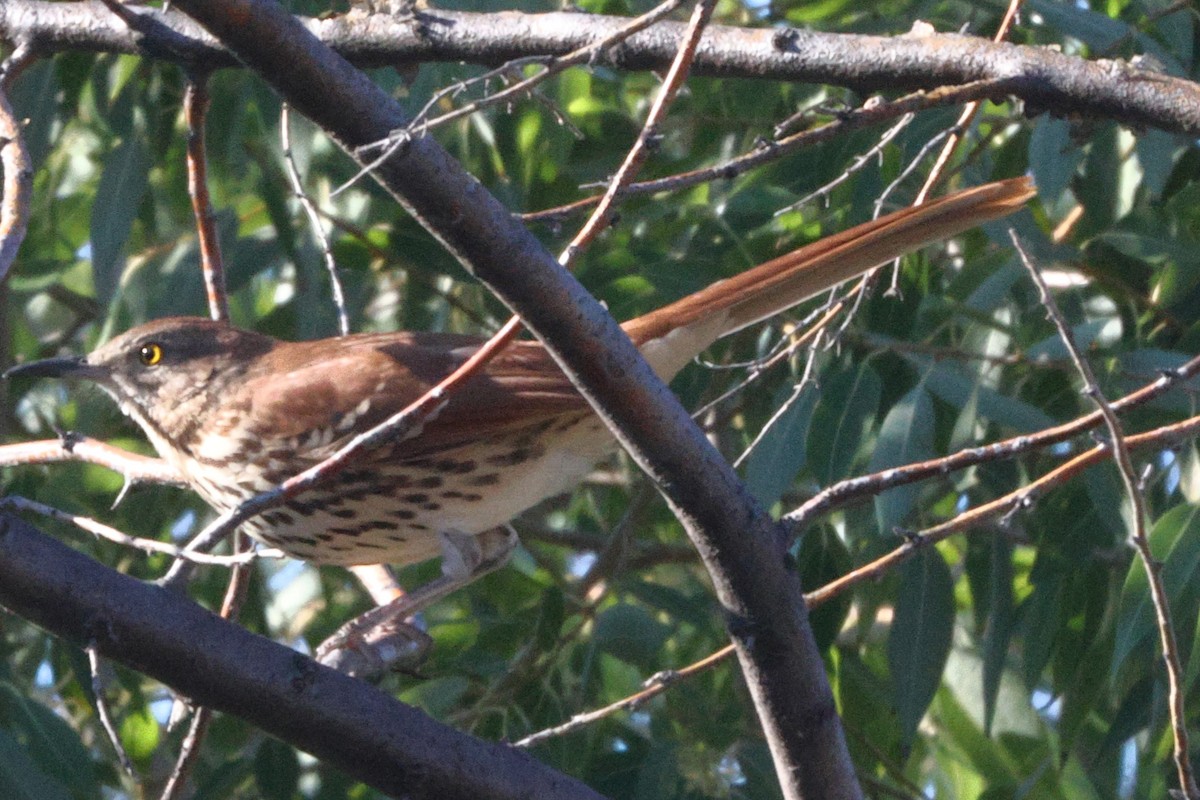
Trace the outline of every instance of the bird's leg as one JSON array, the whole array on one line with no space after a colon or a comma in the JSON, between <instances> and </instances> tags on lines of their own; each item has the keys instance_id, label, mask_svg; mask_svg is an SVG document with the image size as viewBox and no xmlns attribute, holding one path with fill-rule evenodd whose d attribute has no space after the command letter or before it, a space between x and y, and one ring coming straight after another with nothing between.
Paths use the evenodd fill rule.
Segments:
<instances>
[{"instance_id":1,"label":"bird's leg","mask_svg":"<svg viewBox=\"0 0 1200 800\"><path fill-rule=\"evenodd\" d=\"M372 568L355 570L375 599L391 597L386 603L348 622L318 647L315 658L322 663L355 677L375 680L397 664L415 664L421 660L431 643L429 636L409 621L413 615L456 590L505 564L519 541L511 527L505 526L474 535L452 531L439 534L442 552L442 576L405 594L392 579L391 585Z\"/></svg>"}]
</instances>

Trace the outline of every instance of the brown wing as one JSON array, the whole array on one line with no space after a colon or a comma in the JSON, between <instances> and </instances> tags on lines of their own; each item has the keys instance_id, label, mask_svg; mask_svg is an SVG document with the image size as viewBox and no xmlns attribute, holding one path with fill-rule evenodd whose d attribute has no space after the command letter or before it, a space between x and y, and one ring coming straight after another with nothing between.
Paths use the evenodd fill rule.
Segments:
<instances>
[{"instance_id":1,"label":"brown wing","mask_svg":"<svg viewBox=\"0 0 1200 800\"><path fill-rule=\"evenodd\" d=\"M362 334L317 342L280 343L246 376L254 408L253 417L266 429L304 444L316 430L333 429L333 443L348 438L352 426L357 432L379 423L411 404L466 360L484 341L476 337L425 333ZM416 456L588 410L588 406L539 343L522 341L511 345L450 396L450 407L426 422L421 433L402 442L392 457Z\"/></svg>"}]
</instances>

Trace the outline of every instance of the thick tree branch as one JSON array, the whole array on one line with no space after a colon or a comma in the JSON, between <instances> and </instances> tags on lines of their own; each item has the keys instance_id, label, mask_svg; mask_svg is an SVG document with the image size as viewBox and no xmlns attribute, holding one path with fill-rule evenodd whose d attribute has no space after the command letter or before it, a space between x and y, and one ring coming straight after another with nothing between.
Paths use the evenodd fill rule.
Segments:
<instances>
[{"instance_id":1,"label":"thick tree branch","mask_svg":"<svg viewBox=\"0 0 1200 800\"><path fill-rule=\"evenodd\" d=\"M798 773L795 780L805 797L859 797L822 661L808 625L798 580L786 565L777 530L675 398L650 369L612 318L490 194L431 138L415 138L374 171L377 179L466 265L526 321L614 430L627 448L664 491L705 561L729 618L742 666L777 762ZM199 20L259 73L295 108L309 116L354 156L407 122L398 104L274 3L264 0L184 1L175 5Z\"/></svg>"},{"instance_id":2,"label":"thick tree branch","mask_svg":"<svg viewBox=\"0 0 1200 800\"><path fill-rule=\"evenodd\" d=\"M845 86L864 92L924 88L998 78L1012 81L1011 92L1037 108L1063 115L1088 115L1195 136L1200 134L1200 89L1193 83L1117 61L1086 61L1049 49L990 42L985 39L947 34L883 37L789 29L710 26L697 52L692 74L821 83ZM627 18L564 12L539 14L509 12L486 14L433 10L409 19L353 13L326 19L303 19L302 24L315 36L359 67L371 67L441 61L496 66L517 58L561 56L611 35L629 23ZM72 50L133 53L185 63L233 67L236 59L210 35L182 15L146 7L130 8L144 23L133 31L97 2L53 3L40 0L7 0L0 4L0 39L33 47L44 53ZM596 63L637 70L668 68L677 48L684 23L661 22L596 57Z\"/></svg>"},{"instance_id":3,"label":"thick tree branch","mask_svg":"<svg viewBox=\"0 0 1200 800\"><path fill-rule=\"evenodd\" d=\"M165 683L196 702L238 716L380 790L398 796L436 800L491 798L599 798L595 792L512 747L484 742L447 727L365 683L333 671L292 650L251 633L173 593L112 571L38 531L16 518L0 513L0 604L57 635L83 645L93 642L98 652Z\"/></svg>"}]
</instances>

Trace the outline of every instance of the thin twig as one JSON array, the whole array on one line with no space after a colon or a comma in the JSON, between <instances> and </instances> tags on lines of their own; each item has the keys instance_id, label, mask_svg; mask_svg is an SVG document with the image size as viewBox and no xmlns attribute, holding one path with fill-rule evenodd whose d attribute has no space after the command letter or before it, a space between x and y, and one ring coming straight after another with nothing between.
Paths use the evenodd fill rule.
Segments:
<instances>
[{"instance_id":1,"label":"thin twig","mask_svg":"<svg viewBox=\"0 0 1200 800\"><path fill-rule=\"evenodd\" d=\"M1041 301L1084 382L1084 393L1095 402L1107 428L1113 457L1132 506L1130 540L1147 574L1151 597L1155 610L1169 689L1167 698L1174 745L1174 760L1181 789L1190 800L1200 799L1200 792L1190 760L1189 736L1186 727L1186 710L1182 682L1183 669L1170 612L1169 600L1162 578L1162 564L1153 555L1146 526L1147 514L1145 500L1130 453L1122 423L1104 396L1093 370L1078 348L1070 329L1040 272L1029 257L1014 230L1010 228L1009 235L1023 263L1038 289Z\"/></svg>"},{"instance_id":2,"label":"thin twig","mask_svg":"<svg viewBox=\"0 0 1200 800\"><path fill-rule=\"evenodd\" d=\"M828 487L782 518L791 537L800 535L811 525L817 516L857 498L872 495L887 489L958 470L998 458L1009 458L1065 441L1103 423L1103 416L1097 411L1061 425L1031 434L1017 436L991 444L969 449L947 456L851 479ZM1120 412L1157 398L1179 383L1200 374L1200 357L1196 357L1175 369L1163 372L1156 380L1113 402L1110 406Z\"/></svg>"},{"instance_id":3,"label":"thin twig","mask_svg":"<svg viewBox=\"0 0 1200 800\"><path fill-rule=\"evenodd\" d=\"M423 135L433 129L500 103L509 102L521 95L531 92L537 85L573 66L591 62L600 54L664 18L682 5L685 0L667 0L646 13L634 18L611 34L560 57L530 57L514 60L469 81L460 82L435 94L403 130L394 132L390 137L365 148L382 150L381 155L366 165L348 181L334 192L335 196L381 164L414 136ZM496 77L504 75L527 64L542 64L542 71L504 89L433 119L426 119L426 114L443 98L460 92L473 82L486 83Z\"/></svg>"},{"instance_id":4,"label":"thin twig","mask_svg":"<svg viewBox=\"0 0 1200 800\"><path fill-rule=\"evenodd\" d=\"M206 119L210 101L208 86L209 72L194 70L189 73L183 100L184 117L187 130L186 156L189 194L197 227L201 267L210 313L213 320L228 321L229 315L225 274L215 217L207 184Z\"/></svg>"},{"instance_id":5,"label":"thin twig","mask_svg":"<svg viewBox=\"0 0 1200 800\"><path fill-rule=\"evenodd\" d=\"M134 781L140 783L140 779L129 756L122 743L117 729L112 717L105 695L105 681L100 674L104 665L94 643L89 643L85 648L88 661L92 693L94 698L97 714L103 729L114 749L121 767Z\"/></svg>"},{"instance_id":6,"label":"thin twig","mask_svg":"<svg viewBox=\"0 0 1200 800\"><path fill-rule=\"evenodd\" d=\"M159 800L175 800L181 796L201 754L201 746L208 732L214 713L213 709L203 706L195 709L189 729L183 739L175 765ZM219 616L235 621L246 598L250 573L248 564L237 564L231 571ZM234 540L234 554L243 552L250 546L246 537L239 533Z\"/></svg>"},{"instance_id":7,"label":"thin twig","mask_svg":"<svg viewBox=\"0 0 1200 800\"><path fill-rule=\"evenodd\" d=\"M842 593L854 585L880 576L906 560L918 550L994 518L1002 518L1016 511L1028 508L1049 489L1058 486L1111 457L1107 447L1098 445L1052 470L1026 486L963 513L950 520L922 531L908 534L904 544L887 554L829 583L805 597L811 605L820 604ZM1128 436L1126 440L1130 448L1161 447L1195 437L1200 431L1200 417L1194 417L1182 422L1162 427L1149 432Z\"/></svg>"},{"instance_id":8,"label":"thin twig","mask_svg":"<svg viewBox=\"0 0 1200 800\"><path fill-rule=\"evenodd\" d=\"M681 45L633 146L607 188L589 219L560 255L560 263L570 265L581 250L605 227L610 224L616 199L628 184L647 158L651 147L657 146L659 139L658 127L686 78L704 29L711 17L716 0L699 0L694 9Z\"/></svg>"},{"instance_id":9,"label":"thin twig","mask_svg":"<svg viewBox=\"0 0 1200 800\"><path fill-rule=\"evenodd\" d=\"M949 130L949 136L917 196L915 204L923 203L943 175L952 156L978 112L981 105L981 101L973 101L964 106L956 122ZM994 42L1000 43L1005 39L1020 10L1023 0L1010 0L1009 5L993 38Z\"/></svg>"},{"instance_id":10,"label":"thin twig","mask_svg":"<svg viewBox=\"0 0 1200 800\"><path fill-rule=\"evenodd\" d=\"M27 39L18 39L12 51L0 64L0 89L8 90L16 79L38 58L37 48Z\"/></svg>"},{"instance_id":11,"label":"thin twig","mask_svg":"<svg viewBox=\"0 0 1200 800\"><path fill-rule=\"evenodd\" d=\"M647 680L643 689L610 705L574 716L565 723L539 731L514 742L514 746L527 748L549 739L564 735L579 729L592 722L610 715L621 710L634 709L661 693L671 685L707 670L731 656L735 651L734 645L730 645L680 670L665 671L656 674Z\"/></svg>"},{"instance_id":12,"label":"thin twig","mask_svg":"<svg viewBox=\"0 0 1200 800\"><path fill-rule=\"evenodd\" d=\"M303 183L293 155L290 132L290 106L285 102L281 107L280 129L281 143L284 159L294 196L300 203L309 221L310 227L323 255L325 266L329 275L331 292L338 318L339 331L343 336L351 333L344 291L329 239L315 205L304 189Z\"/></svg>"},{"instance_id":13,"label":"thin twig","mask_svg":"<svg viewBox=\"0 0 1200 800\"><path fill-rule=\"evenodd\" d=\"M715 180L730 179L789 154L839 137L849 132L891 120L910 112L950 106L976 99L991 97L1007 91L1012 79L988 79L960 85L912 93L893 101L872 103L840 115L835 119L821 126L777 139L760 141L753 150L719 164L658 179L633 183L623 188L621 193L624 197L667 191L678 191ZM568 204L522 215L524 221L556 221L599 203L603 195L594 195Z\"/></svg>"},{"instance_id":14,"label":"thin twig","mask_svg":"<svg viewBox=\"0 0 1200 800\"><path fill-rule=\"evenodd\" d=\"M102 441L72 433L57 439L0 445L0 466L69 462L79 462L93 464L104 467L122 475L126 483L146 482L181 486L186 485L185 479L166 461L126 451Z\"/></svg>"},{"instance_id":15,"label":"thin twig","mask_svg":"<svg viewBox=\"0 0 1200 800\"><path fill-rule=\"evenodd\" d=\"M27 511L61 521L68 522L102 539L153 554L162 554L194 563L222 566L235 566L263 558L283 558L284 554L280 550L265 548L255 551L225 556L214 555L189 550L167 543L131 536L90 518L77 515L16 495L0 496L0 509L9 509Z\"/></svg>"},{"instance_id":16,"label":"thin twig","mask_svg":"<svg viewBox=\"0 0 1200 800\"><path fill-rule=\"evenodd\" d=\"M914 112L906 113L879 138L870 148L854 157L846 168L836 177L806 194L796 201L775 211L774 216L780 216L804 206L819 197L826 197L837 187L865 168L873 159L880 158L884 148L909 126L916 116ZM877 202L877 215L880 204Z\"/></svg>"},{"instance_id":17,"label":"thin twig","mask_svg":"<svg viewBox=\"0 0 1200 800\"><path fill-rule=\"evenodd\" d=\"M410 132L418 127L425 131L431 130L476 112L484 108L508 102L523 94L528 93L539 84L570 67L591 62L600 54L664 18L683 5L685 0L667 0L646 13L632 19L624 26L610 35L561 57L553 59L545 65L542 71L496 93L436 118L424 121L421 115L417 115L409 127Z\"/></svg>"},{"instance_id":18,"label":"thin twig","mask_svg":"<svg viewBox=\"0 0 1200 800\"><path fill-rule=\"evenodd\" d=\"M0 200L0 284L3 284L27 231L30 211L30 200L32 189L32 164L22 136L21 126L2 87L0 87L0 166L3 170L3 185Z\"/></svg>"}]
</instances>

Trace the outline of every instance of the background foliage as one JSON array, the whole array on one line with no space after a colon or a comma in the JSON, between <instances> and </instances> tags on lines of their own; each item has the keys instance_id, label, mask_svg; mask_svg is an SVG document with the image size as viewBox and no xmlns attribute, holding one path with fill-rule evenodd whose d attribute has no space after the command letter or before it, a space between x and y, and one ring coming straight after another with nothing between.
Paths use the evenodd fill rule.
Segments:
<instances>
[{"instance_id":1,"label":"background foliage","mask_svg":"<svg viewBox=\"0 0 1200 800\"><path fill-rule=\"evenodd\" d=\"M1127 545L1129 509L1114 469L1104 465L1053 491L1000 525L954 538L813 614L860 777L880 797L1163 797L1172 782L1161 663L1144 578ZM794 356L701 416L734 459L776 418L743 464L752 491L784 512L834 481L1073 420L1092 408L1000 225L903 261L895 291L865 300L834 347ZM655 672L685 667L726 644L723 622L700 567L670 514L625 460L613 460L580 490L518 520L525 544L511 564L426 613L436 647L418 676L391 676L388 687L436 717L486 738L512 740L632 693ZM30 232L1 298L0 361L85 350L126 327L164 314L206 314L186 184L181 69L133 57L73 53L37 63L12 91L37 168ZM983 107L953 170L960 186L1032 171L1041 200L1014 221L1036 255L1068 285L1058 298L1111 398L1186 360L1200 336L1200 222L1194 145L1154 131L1129 132L1103 120L1066 121L997 103ZM838 176L879 138L880 129L849 135L728 181L623 203L620 221L580 260L579 276L622 320L870 215L877 197L959 113L952 109L922 114L862 169L820 199L777 213ZM337 323L320 254L291 193L279 149L279 101L248 71L223 70L211 82L209 172L237 323L291 339L334 335ZM536 755L616 798L776 797L774 774L735 667L727 664L682 682L651 703L536 747ZM605 180L622 160L659 83L653 74L572 68L531 100L473 115L435 135L513 210L535 211L578 199L581 186ZM368 179L332 197L354 166L303 120L294 120L293 142L307 188L326 212L355 330L493 330L504 311ZM98 728L84 654L8 615L0 621L0 796L36 798L137 796ZM920 529L1007 492L1092 443L1080 441L889 491L824 517L796 547L807 589L899 545L898 529ZM740 154L801 107L821 116L865 100L837 87L692 78L643 177L674 174ZM1085 57L1151 55L1166 73L1195 77L1196 14L1156 2L1064 3L1030 2L1012 41L1056 45ZM122 479L98 467L63 464L0 470L0 490L95 516L129 533L179 539L210 515L185 490L137 486L112 510ZM227 716L217 722L196 775L197 797L370 797L371 793ZM1195 648L1200 560L1200 457L1194 443L1138 457L1185 659ZM346 572L287 563L260 569L242 623L304 650L367 605ZM718 20L739 25L785 21L830 30L900 34L919 18L942 30L994 31L1002 5L943 2L833 3L720 4ZM100 394L47 383L9 387L0 432L9 442L49 436L61 425L149 453L138 434ZM108 686L122 738L152 795L179 743L163 726L168 695L137 674L115 668ZM696 409L747 377L747 362L766 356L803 311L791 319L733 338L674 384ZM430 63L413 75L373 71L415 113L435 91L481 70ZM38 520L116 569L156 578L167 564ZM1194 415L1195 394L1179 388L1125 418L1131 432ZM226 575L206 568L192 593L207 605L218 605ZM534 228L552 250L561 249L580 220ZM633 15L649 4L584 0L586 11ZM1083 214L1058 243L1048 233L1078 205ZM1187 688L1194 710L1200 659L1187 660ZM897 196L912 197L928 164L903 183ZM410 584L433 576L436 564L406 570ZM296 2L296 13L323 14L326 4ZM794 391L810 360L813 380Z\"/></svg>"}]
</instances>

